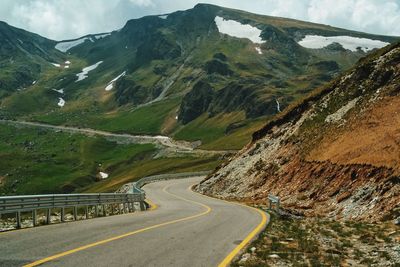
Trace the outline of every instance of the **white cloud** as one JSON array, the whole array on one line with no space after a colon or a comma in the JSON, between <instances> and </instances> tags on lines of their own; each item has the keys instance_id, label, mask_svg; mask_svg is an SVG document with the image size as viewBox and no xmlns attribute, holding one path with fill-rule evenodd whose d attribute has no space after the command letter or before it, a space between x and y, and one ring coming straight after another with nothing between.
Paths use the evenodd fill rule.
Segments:
<instances>
[{"instance_id":1,"label":"white cloud","mask_svg":"<svg viewBox=\"0 0 400 267\"><path fill-rule=\"evenodd\" d=\"M304 19L320 23L372 33L394 35L400 35L400 5L398 1L394 0L380 1L382 0L337 0L333 1L329 0L310 0L307 15Z\"/></svg>"},{"instance_id":2,"label":"white cloud","mask_svg":"<svg viewBox=\"0 0 400 267\"><path fill-rule=\"evenodd\" d=\"M151 1L153 0L129 0L131 3L137 6L141 6L146 7L154 6L155 4Z\"/></svg>"}]
</instances>

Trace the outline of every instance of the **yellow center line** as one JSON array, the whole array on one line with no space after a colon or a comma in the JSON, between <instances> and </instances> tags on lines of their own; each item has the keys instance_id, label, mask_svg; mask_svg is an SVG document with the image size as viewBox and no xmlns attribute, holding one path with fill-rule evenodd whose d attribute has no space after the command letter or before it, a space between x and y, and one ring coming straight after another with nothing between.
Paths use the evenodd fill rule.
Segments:
<instances>
[{"instance_id":1,"label":"yellow center line","mask_svg":"<svg viewBox=\"0 0 400 267\"><path fill-rule=\"evenodd\" d=\"M183 198L165 190L169 187L169 185L163 188L163 190L166 193L179 199L192 203L197 204L207 209L200 213L190 216L158 224L147 227L130 232L110 238L106 239L79 247L41 259L31 263L23 266L28 267L37 266L50 261L81 251L97 246L101 245L133 235L147 231L164 226L173 224L189 220L206 215L212 210L210 207L201 203Z\"/></svg>"}]
</instances>

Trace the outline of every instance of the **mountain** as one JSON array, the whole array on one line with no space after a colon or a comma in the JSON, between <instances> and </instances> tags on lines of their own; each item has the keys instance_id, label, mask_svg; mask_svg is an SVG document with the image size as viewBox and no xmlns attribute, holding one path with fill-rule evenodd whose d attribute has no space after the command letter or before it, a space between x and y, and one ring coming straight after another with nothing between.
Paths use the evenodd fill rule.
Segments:
<instances>
[{"instance_id":1,"label":"mountain","mask_svg":"<svg viewBox=\"0 0 400 267\"><path fill-rule=\"evenodd\" d=\"M0 64L1 68L0 77L0 98L3 98L11 94L17 90L22 90L33 85L43 72L43 69L50 68L52 62L60 61L62 59L63 55L54 49L55 41L49 40L38 35L11 26L3 22L0 22Z\"/></svg>"},{"instance_id":2,"label":"mountain","mask_svg":"<svg viewBox=\"0 0 400 267\"><path fill-rule=\"evenodd\" d=\"M285 209L294 213L313 216L325 216L355 220L376 221L393 219L400 215L400 164L399 160L400 116L398 109L400 101L400 44L398 43L377 51L359 61L357 65L282 113L253 134L253 141L223 165L198 186L201 192L226 198L246 199L264 204L269 193L279 196Z\"/></svg>"},{"instance_id":3,"label":"mountain","mask_svg":"<svg viewBox=\"0 0 400 267\"><path fill-rule=\"evenodd\" d=\"M262 125L266 119L275 115L312 90L334 78L372 50L397 41L397 37L372 35L303 21L259 15L207 4L198 4L192 9L156 16L149 16L128 21L123 28L109 33L91 34L78 39L55 42L10 27L13 36L9 38L13 48L22 58L28 58L27 54L20 49L19 34L29 37L35 50L29 50L37 62L36 71L19 79L18 84L8 83L7 95L0 98L0 117L11 118L100 129L109 131L139 134L163 134L190 141L201 141L204 149L239 149L250 140L250 133ZM22 86L25 90L16 90Z\"/></svg>"}]
</instances>

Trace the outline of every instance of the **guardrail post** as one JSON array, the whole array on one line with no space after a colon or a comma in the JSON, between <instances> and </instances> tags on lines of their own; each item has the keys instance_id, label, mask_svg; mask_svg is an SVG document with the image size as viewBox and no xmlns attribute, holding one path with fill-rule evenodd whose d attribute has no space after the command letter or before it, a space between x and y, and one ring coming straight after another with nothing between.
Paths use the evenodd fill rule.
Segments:
<instances>
[{"instance_id":1,"label":"guardrail post","mask_svg":"<svg viewBox=\"0 0 400 267\"><path fill-rule=\"evenodd\" d=\"M129 202L127 203L128 207L128 212L131 213L132 211L132 207L131 202Z\"/></svg>"},{"instance_id":2,"label":"guardrail post","mask_svg":"<svg viewBox=\"0 0 400 267\"><path fill-rule=\"evenodd\" d=\"M135 212L136 208L135 210L135 204L136 203L132 202L131 203L132 212Z\"/></svg>"},{"instance_id":3,"label":"guardrail post","mask_svg":"<svg viewBox=\"0 0 400 267\"><path fill-rule=\"evenodd\" d=\"M85 206L85 218L88 219L89 219L89 206Z\"/></svg>"},{"instance_id":4,"label":"guardrail post","mask_svg":"<svg viewBox=\"0 0 400 267\"><path fill-rule=\"evenodd\" d=\"M32 220L34 228L36 225L37 227L37 211L35 208L32 212Z\"/></svg>"},{"instance_id":5,"label":"guardrail post","mask_svg":"<svg viewBox=\"0 0 400 267\"><path fill-rule=\"evenodd\" d=\"M97 204L95 206L95 217L99 217L99 208Z\"/></svg>"},{"instance_id":6,"label":"guardrail post","mask_svg":"<svg viewBox=\"0 0 400 267\"><path fill-rule=\"evenodd\" d=\"M139 203L140 205L140 209L141 211L145 211L146 209L146 207L144 201L140 201Z\"/></svg>"},{"instance_id":7,"label":"guardrail post","mask_svg":"<svg viewBox=\"0 0 400 267\"><path fill-rule=\"evenodd\" d=\"M61 215L60 213L61 219L60 217L61 222L65 222L65 209L63 206L61 209Z\"/></svg>"},{"instance_id":8,"label":"guardrail post","mask_svg":"<svg viewBox=\"0 0 400 267\"><path fill-rule=\"evenodd\" d=\"M50 224L51 222L51 209L50 208L46 210L46 224Z\"/></svg>"},{"instance_id":9,"label":"guardrail post","mask_svg":"<svg viewBox=\"0 0 400 267\"><path fill-rule=\"evenodd\" d=\"M19 211L17 212L16 213L16 225L17 229L20 229L21 227L21 212Z\"/></svg>"},{"instance_id":10,"label":"guardrail post","mask_svg":"<svg viewBox=\"0 0 400 267\"><path fill-rule=\"evenodd\" d=\"M77 206L74 206L73 208L73 212L74 220L77 221L77 215L78 211Z\"/></svg>"},{"instance_id":11,"label":"guardrail post","mask_svg":"<svg viewBox=\"0 0 400 267\"><path fill-rule=\"evenodd\" d=\"M107 215L106 209L106 205L103 204L102 207L102 212L104 217L108 216Z\"/></svg>"}]
</instances>

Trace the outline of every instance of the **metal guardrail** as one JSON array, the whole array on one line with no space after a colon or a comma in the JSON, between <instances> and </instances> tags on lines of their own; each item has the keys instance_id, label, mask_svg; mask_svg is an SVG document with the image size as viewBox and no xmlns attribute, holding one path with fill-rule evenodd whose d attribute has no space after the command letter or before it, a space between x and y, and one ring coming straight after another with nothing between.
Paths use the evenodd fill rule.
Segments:
<instances>
[{"instance_id":1,"label":"metal guardrail","mask_svg":"<svg viewBox=\"0 0 400 267\"><path fill-rule=\"evenodd\" d=\"M11 196L0 197L0 215L3 214L15 213L16 217L16 227L21 229L21 213L32 211L33 226L37 226L37 211L42 209L46 210L46 223L51 224L51 210L57 208L61 210L60 217L60 221L65 221L65 208L73 208L73 216L74 220L77 220L78 210L79 207L85 207L85 217L89 219L89 209L90 207L94 208L95 217L99 217L99 209L100 207L103 216L107 216L107 208L111 205L117 206L120 212L133 212L135 209L135 203L139 203L140 209L144 211L145 207L144 201L145 197L145 192L134 192L130 193L110 193L88 194L64 194L42 195L33 195Z\"/></svg>"},{"instance_id":2,"label":"metal guardrail","mask_svg":"<svg viewBox=\"0 0 400 267\"><path fill-rule=\"evenodd\" d=\"M111 206L112 213L114 213L114 206L117 206L120 213L131 212L135 211L135 203L139 203L140 210L146 210L145 196L145 192L141 189L145 184L157 181L163 180L184 178L207 175L209 171L196 172L173 174L166 174L144 177L136 182L130 183L121 188L118 193L79 194L62 194L40 195L5 196L0 198L0 219L2 214L6 214L15 213L16 221L16 227L21 229L21 213L26 212L32 212L33 227L37 225L37 214L38 210L45 210L46 218L46 224L51 224L51 213L52 209L60 209L60 221L65 222L65 208L73 208L73 219L77 221L78 207L85 207L85 218L89 219L89 209L94 207L95 218L101 214L99 212L101 208L102 216L107 216L107 207Z\"/></svg>"},{"instance_id":3,"label":"metal guardrail","mask_svg":"<svg viewBox=\"0 0 400 267\"><path fill-rule=\"evenodd\" d=\"M179 179L192 177L203 176L207 175L211 173L211 171L203 171L199 172L189 172L187 173L169 174L156 175L152 176L144 177L135 182L125 185L129 187L128 191L129 190L134 193L144 193L144 192L141 188L145 185L149 183L164 180L175 179Z\"/></svg>"}]
</instances>

